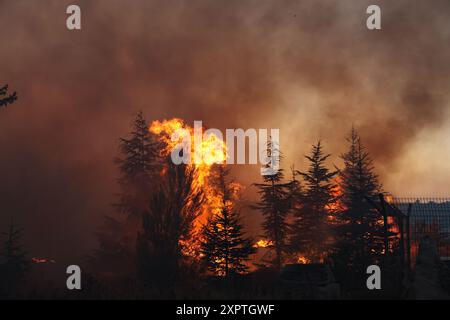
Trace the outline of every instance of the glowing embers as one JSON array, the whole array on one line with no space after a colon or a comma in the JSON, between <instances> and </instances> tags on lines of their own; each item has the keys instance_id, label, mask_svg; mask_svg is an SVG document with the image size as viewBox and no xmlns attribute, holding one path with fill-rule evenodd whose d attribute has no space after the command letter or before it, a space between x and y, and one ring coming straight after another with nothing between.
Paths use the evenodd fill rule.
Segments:
<instances>
[{"instance_id":1,"label":"glowing embers","mask_svg":"<svg viewBox=\"0 0 450 320\"><path fill-rule=\"evenodd\" d=\"M31 260L31 262L37 264L41 264L56 263L56 261L52 259L46 258L37 257L33 257Z\"/></svg>"}]
</instances>

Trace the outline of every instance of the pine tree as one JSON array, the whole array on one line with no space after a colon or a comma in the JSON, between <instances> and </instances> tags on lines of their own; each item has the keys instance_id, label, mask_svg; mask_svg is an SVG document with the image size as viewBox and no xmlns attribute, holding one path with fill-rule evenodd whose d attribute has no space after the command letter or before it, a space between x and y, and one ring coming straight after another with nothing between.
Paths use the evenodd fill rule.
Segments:
<instances>
[{"instance_id":1,"label":"pine tree","mask_svg":"<svg viewBox=\"0 0 450 320\"><path fill-rule=\"evenodd\" d=\"M14 289L19 285L29 267L29 262L24 251L21 246L22 230L20 229L11 221L8 231L2 233L5 239L3 243L3 247L0 253L0 294L13 294Z\"/></svg>"},{"instance_id":2,"label":"pine tree","mask_svg":"<svg viewBox=\"0 0 450 320\"><path fill-rule=\"evenodd\" d=\"M137 232L142 227L141 214L145 208L148 197L152 190L153 181L159 173L161 166L161 162L158 150L159 145L153 135L149 132L148 125L141 111L137 114L129 137L121 138L119 147L120 155L115 159L120 171L119 182L120 186L119 201L115 206L121 214L111 214L106 216L102 228L97 234L99 245L90 262L93 269L102 273L105 269L105 265L109 267L107 272L128 274L135 270L135 256Z\"/></svg>"},{"instance_id":3,"label":"pine tree","mask_svg":"<svg viewBox=\"0 0 450 320\"><path fill-rule=\"evenodd\" d=\"M161 160L159 154L159 144L149 130L148 124L143 115L142 110L136 116L130 138L120 138L120 148L121 156L115 159L119 167L121 174L119 181L121 188L120 200L118 205L121 211L129 215L134 215L139 214L150 190L152 185L152 180L159 171L161 164Z\"/></svg>"},{"instance_id":4,"label":"pine tree","mask_svg":"<svg viewBox=\"0 0 450 320\"><path fill-rule=\"evenodd\" d=\"M275 252L275 260L272 262L277 269L281 269L285 253L287 249L287 243L286 243L289 227L287 220L287 216L290 210L291 203L290 198L290 184L282 182L284 178L283 170L280 167L278 171L272 174L263 176L264 183L259 183L253 184L259 189L258 192L260 195L260 202L253 207L261 211L264 217L263 227L265 238L271 243L271 247ZM281 164L281 154L278 146L270 140L267 145L267 156L273 160Z\"/></svg>"},{"instance_id":5,"label":"pine tree","mask_svg":"<svg viewBox=\"0 0 450 320\"><path fill-rule=\"evenodd\" d=\"M350 145L348 151L341 156L344 163L344 168L339 175L340 187L342 191L341 201L343 209L340 215L339 240L337 250L336 261L345 265L344 269L355 271L360 276L362 276L367 266L375 262L383 250L383 233L379 215L373 207L368 203L367 198L371 199L375 201L381 189L377 176L374 172L374 168L370 156L364 147L356 130L353 127L347 140Z\"/></svg>"},{"instance_id":6,"label":"pine tree","mask_svg":"<svg viewBox=\"0 0 450 320\"><path fill-rule=\"evenodd\" d=\"M255 252L250 238L245 238L239 214L234 207L236 199L235 193L233 189L233 184L226 181L229 170L223 168L223 166L219 166L216 186L221 200L220 207L220 211L212 216L204 227L202 233L202 238L201 250L208 269L216 275L227 277L230 275L243 273L247 271L248 267L244 262L249 259L249 255Z\"/></svg>"},{"instance_id":7,"label":"pine tree","mask_svg":"<svg viewBox=\"0 0 450 320\"><path fill-rule=\"evenodd\" d=\"M331 209L336 200L333 194L334 185L333 178L337 175L337 171L330 171L325 165L326 160L329 158L330 154L324 154L322 148L321 141L312 147L311 155L305 157L310 163L308 172L296 172L304 178L304 188L303 193L300 197L301 206L294 210L294 218L293 229L294 233L291 240L291 246L295 251L303 253L307 258L313 262L321 262L330 249L331 239L331 227L328 220Z\"/></svg>"},{"instance_id":8,"label":"pine tree","mask_svg":"<svg viewBox=\"0 0 450 320\"><path fill-rule=\"evenodd\" d=\"M0 109L1 107L5 107L9 104L10 104L14 103L17 99L17 93L15 92L9 95L7 95L8 87L8 85L4 85L6 86L0 87Z\"/></svg>"}]
</instances>

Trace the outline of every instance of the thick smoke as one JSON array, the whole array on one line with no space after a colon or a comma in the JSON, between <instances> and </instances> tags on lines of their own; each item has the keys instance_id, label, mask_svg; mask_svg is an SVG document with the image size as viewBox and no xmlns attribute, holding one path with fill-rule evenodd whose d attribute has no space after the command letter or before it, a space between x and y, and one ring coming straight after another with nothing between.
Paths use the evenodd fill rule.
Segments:
<instances>
[{"instance_id":1,"label":"thick smoke","mask_svg":"<svg viewBox=\"0 0 450 320\"><path fill-rule=\"evenodd\" d=\"M410 162L411 150L422 150L415 145L418 138L433 134L448 124L448 92L450 81L450 3L446 0L422 1L375 1L382 6L382 31L368 31L365 26L365 8L374 1L187 0L183 1L149 0L112 0L78 1L82 9L82 31L70 32L65 27L65 9L72 1L40 0L2 0L0 4L0 28L3 32L0 54L0 84L7 83L19 93L19 102L0 112L0 222L4 225L11 215L25 227L31 252L37 255L69 256L86 251L95 244L94 233L102 215L112 210L117 174L112 161L117 152L117 138L127 133L134 114L141 108L149 119L180 117L189 122L200 120L210 128L280 128L286 168L292 163L301 168L304 164L301 157L317 139L322 138L336 165L338 155L345 150L345 135L353 124L359 130L387 189L407 193L409 187L430 194L442 192L442 185L425 184L413 177L415 164ZM234 168L238 179L246 185L259 179L257 166L249 169ZM446 176L449 167L443 164L436 167L435 175ZM437 143L434 148L447 150ZM253 196L250 186L247 195Z\"/></svg>"}]
</instances>

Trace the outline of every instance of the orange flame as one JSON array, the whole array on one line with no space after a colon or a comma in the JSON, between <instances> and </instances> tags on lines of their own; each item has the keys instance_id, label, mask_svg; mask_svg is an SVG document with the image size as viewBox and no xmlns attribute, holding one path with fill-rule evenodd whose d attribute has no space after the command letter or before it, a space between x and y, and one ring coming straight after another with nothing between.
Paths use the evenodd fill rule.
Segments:
<instances>
[{"instance_id":1,"label":"orange flame","mask_svg":"<svg viewBox=\"0 0 450 320\"><path fill-rule=\"evenodd\" d=\"M392 194L386 194L384 197L385 201L390 204L393 204L394 202L394 198Z\"/></svg>"},{"instance_id":2,"label":"orange flame","mask_svg":"<svg viewBox=\"0 0 450 320\"><path fill-rule=\"evenodd\" d=\"M226 145L222 139L213 133L204 134L204 129L197 130L185 124L183 120L175 118L161 121L153 121L148 130L159 137L158 138L165 146L161 152L161 156L166 157L174 150L184 142L190 143L190 161L188 166L195 166L197 174L194 183L193 188L204 191L206 202L202 208L202 212L196 223L196 229L200 228L201 224L205 222L210 215L220 212L223 206L222 196L216 189L210 181L213 174L213 168L214 164L222 164L226 160L227 154ZM230 184L233 194L239 193L240 185L236 183ZM165 174L164 170L161 175Z\"/></svg>"},{"instance_id":3,"label":"orange flame","mask_svg":"<svg viewBox=\"0 0 450 320\"><path fill-rule=\"evenodd\" d=\"M265 239L261 239L257 241L253 246L255 248L264 248L268 247L272 245L272 242L268 240Z\"/></svg>"},{"instance_id":4,"label":"orange flame","mask_svg":"<svg viewBox=\"0 0 450 320\"><path fill-rule=\"evenodd\" d=\"M302 264L308 264L312 262L306 257L302 255L298 257L297 262L297 263Z\"/></svg>"},{"instance_id":5,"label":"orange flame","mask_svg":"<svg viewBox=\"0 0 450 320\"><path fill-rule=\"evenodd\" d=\"M38 264L51 263L55 263L55 260L51 259L43 258L34 257L30 260L34 263Z\"/></svg>"},{"instance_id":6,"label":"orange flame","mask_svg":"<svg viewBox=\"0 0 450 320\"><path fill-rule=\"evenodd\" d=\"M335 180L335 185L331 191L331 193L334 199L334 201L326 206L326 208L330 215L329 218L330 220L334 220L334 218L333 214L344 209L344 204L342 203L342 199L341 199L343 192L340 179L338 176Z\"/></svg>"}]
</instances>

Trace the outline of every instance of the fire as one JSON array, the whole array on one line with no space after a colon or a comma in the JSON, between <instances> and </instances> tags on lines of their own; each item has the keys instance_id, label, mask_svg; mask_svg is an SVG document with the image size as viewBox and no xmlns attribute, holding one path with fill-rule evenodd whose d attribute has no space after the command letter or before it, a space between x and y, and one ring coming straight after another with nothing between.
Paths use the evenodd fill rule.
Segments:
<instances>
[{"instance_id":1,"label":"fire","mask_svg":"<svg viewBox=\"0 0 450 320\"><path fill-rule=\"evenodd\" d=\"M394 198L392 194L386 194L385 197L384 196L386 202L390 204L393 204L394 202Z\"/></svg>"},{"instance_id":2,"label":"fire","mask_svg":"<svg viewBox=\"0 0 450 320\"><path fill-rule=\"evenodd\" d=\"M387 219L388 224L389 228L389 231L398 235L396 236L399 237L401 236L398 234L400 231L399 227L395 218L391 216L388 216Z\"/></svg>"},{"instance_id":3,"label":"fire","mask_svg":"<svg viewBox=\"0 0 450 320\"><path fill-rule=\"evenodd\" d=\"M30 260L34 263L38 264L51 263L55 263L56 261L52 259L42 258L34 257Z\"/></svg>"},{"instance_id":4,"label":"fire","mask_svg":"<svg viewBox=\"0 0 450 320\"><path fill-rule=\"evenodd\" d=\"M150 126L149 131L156 135L165 146L161 152L161 156L166 157L176 148L184 144L185 147L190 149L191 160L187 166L195 166L197 172L193 187L198 190L202 190L205 195L206 202L203 206L201 215L196 222L196 230L207 220L210 215L221 211L223 205L222 196L217 191L210 181L213 174L213 166L216 164L222 164L226 160L227 154L226 144L221 138L212 133L204 134L204 129L199 130L186 125L182 119L174 118L170 120L154 121ZM231 185L233 192L239 192L240 186L235 183ZM161 175L165 174L164 170Z\"/></svg>"},{"instance_id":5,"label":"fire","mask_svg":"<svg viewBox=\"0 0 450 320\"><path fill-rule=\"evenodd\" d=\"M206 138L201 144L202 162L206 165L210 166L216 163L223 163L226 159L227 155L227 151L226 146L223 140L214 134L209 134Z\"/></svg>"},{"instance_id":6,"label":"fire","mask_svg":"<svg viewBox=\"0 0 450 320\"><path fill-rule=\"evenodd\" d=\"M228 201L224 204L223 196L212 182L215 172L213 169L215 165L223 165L227 157L227 150L226 145L223 140L213 133L205 134L204 128L195 126L193 128L185 124L183 120L176 118L169 120L153 121L148 130L157 136L164 146L160 154L163 157L171 156L172 151L183 147L183 157L187 149L190 156L188 166L194 166L196 174L194 179L193 186L194 190L200 190L204 193L205 201L201 209L201 213L194 223L194 235L192 239L187 241L179 241L184 255L196 258L201 257L200 248L200 230L210 216L218 213L222 210L224 205L233 207L235 201ZM231 198L236 199L240 191L241 187L238 183L229 183L228 187L231 189ZM160 174L163 176L167 173L164 167Z\"/></svg>"},{"instance_id":7,"label":"fire","mask_svg":"<svg viewBox=\"0 0 450 320\"><path fill-rule=\"evenodd\" d=\"M187 148L190 148L190 155L193 155L190 162L195 164L198 167L204 166L209 167L216 163L220 164L225 162L227 155L227 149L224 141L214 133L205 134L203 128L193 128L185 124L183 120L176 118L170 120L158 121L153 121L149 129L153 133L157 135L166 146L162 151L162 156L167 156L178 146L187 143Z\"/></svg>"},{"instance_id":8,"label":"fire","mask_svg":"<svg viewBox=\"0 0 450 320\"><path fill-rule=\"evenodd\" d=\"M253 246L255 248L264 248L268 247L272 245L272 242L268 240L262 239L258 240Z\"/></svg>"},{"instance_id":9,"label":"fire","mask_svg":"<svg viewBox=\"0 0 450 320\"><path fill-rule=\"evenodd\" d=\"M331 221L335 220L333 214L337 212L341 211L344 209L344 205L341 198L343 193L343 192L340 179L339 177L335 179L335 185L331 191L331 193L334 199L334 201L326 206L326 208L330 215L329 215L328 219Z\"/></svg>"},{"instance_id":10,"label":"fire","mask_svg":"<svg viewBox=\"0 0 450 320\"><path fill-rule=\"evenodd\" d=\"M312 262L307 258L304 256L302 255L298 257L297 262L297 263L302 264L308 264Z\"/></svg>"}]
</instances>

